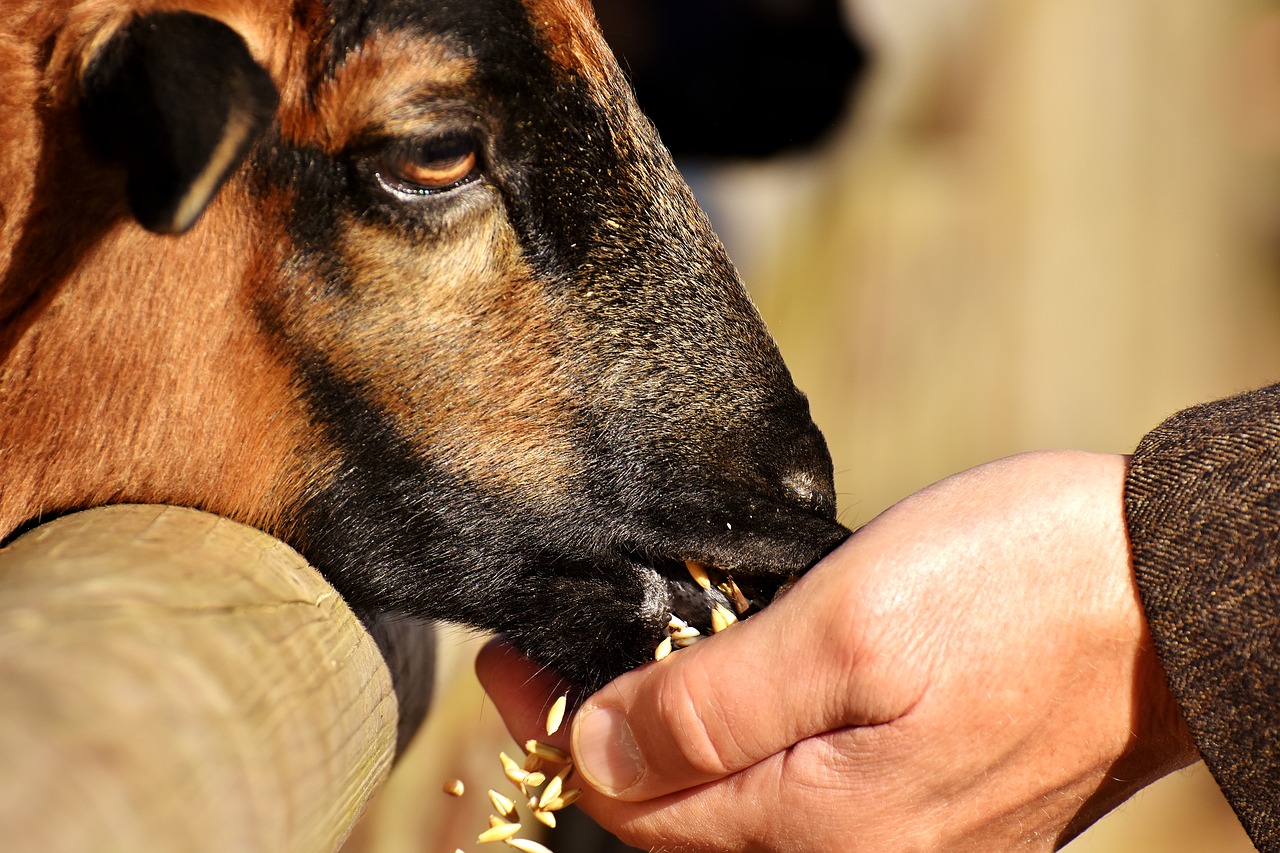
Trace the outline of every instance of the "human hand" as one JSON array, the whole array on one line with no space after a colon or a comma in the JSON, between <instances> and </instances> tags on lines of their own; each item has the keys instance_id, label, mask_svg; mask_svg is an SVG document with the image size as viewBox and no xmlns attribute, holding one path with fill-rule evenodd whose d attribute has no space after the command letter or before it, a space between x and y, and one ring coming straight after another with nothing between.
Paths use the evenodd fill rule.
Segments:
<instances>
[{"instance_id":1,"label":"human hand","mask_svg":"<svg viewBox=\"0 0 1280 853\"><path fill-rule=\"evenodd\" d=\"M1125 457L1059 452L1030 454L984 465L926 488L882 514L815 567L786 596L730 630L619 678L588 700L573 721L571 745L580 773L593 787L578 803L605 827L633 845L672 851L958 850L1055 849L1153 779L1193 761L1196 753L1152 652L1131 572L1121 514ZM554 678L501 645L484 651L477 666L481 679L518 739L536 736L541 710L559 691Z\"/></svg>"}]
</instances>

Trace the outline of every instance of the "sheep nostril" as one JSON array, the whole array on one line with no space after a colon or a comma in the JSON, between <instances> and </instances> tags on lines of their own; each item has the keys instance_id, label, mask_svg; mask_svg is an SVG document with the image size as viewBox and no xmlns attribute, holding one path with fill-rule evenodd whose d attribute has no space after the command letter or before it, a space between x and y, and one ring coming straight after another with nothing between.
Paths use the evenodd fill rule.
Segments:
<instances>
[{"instance_id":1,"label":"sheep nostril","mask_svg":"<svg viewBox=\"0 0 1280 853\"><path fill-rule=\"evenodd\" d=\"M823 517L834 520L836 515L836 506L835 497L830 484L818 481L812 474L802 471L793 473L783 478L782 485L788 499L810 511Z\"/></svg>"}]
</instances>

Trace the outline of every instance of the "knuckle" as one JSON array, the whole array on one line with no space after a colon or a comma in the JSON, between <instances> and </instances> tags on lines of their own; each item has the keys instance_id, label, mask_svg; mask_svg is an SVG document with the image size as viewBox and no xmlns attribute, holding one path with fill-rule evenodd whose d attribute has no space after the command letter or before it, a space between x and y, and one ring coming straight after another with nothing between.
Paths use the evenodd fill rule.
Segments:
<instances>
[{"instance_id":1,"label":"knuckle","mask_svg":"<svg viewBox=\"0 0 1280 853\"><path fill-rule=\"evenodd\" d=\"M696 667L673 667L672 677L664 681L657 695L657 716L664 730L669 733L674 749L664 760L681 763L696 775L709 778L718 778L740 769L742 751L733 736L733 726L723 713L723 706L717 701Z\"/></svg>"}]
</instances>

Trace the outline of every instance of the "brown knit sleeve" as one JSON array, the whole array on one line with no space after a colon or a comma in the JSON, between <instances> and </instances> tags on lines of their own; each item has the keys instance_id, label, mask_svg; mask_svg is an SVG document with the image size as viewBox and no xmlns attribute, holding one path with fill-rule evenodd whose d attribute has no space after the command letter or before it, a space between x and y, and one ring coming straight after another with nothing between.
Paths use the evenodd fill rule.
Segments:
<instances>
[{"instance_id":1,"label":"brown knit sleeve","mask_svg":"<svg viewBox=\"0 0 1280 853\"><path fill-rule=\"evenodd\" d=\"M1126 485L1125 506L1135 572L1160 659L1204 759L1256 846L1267 853L1280 850L1280 413L1279 385L1180 412L1145 437L1135 452Z\"/></svg>"}]
</instances>

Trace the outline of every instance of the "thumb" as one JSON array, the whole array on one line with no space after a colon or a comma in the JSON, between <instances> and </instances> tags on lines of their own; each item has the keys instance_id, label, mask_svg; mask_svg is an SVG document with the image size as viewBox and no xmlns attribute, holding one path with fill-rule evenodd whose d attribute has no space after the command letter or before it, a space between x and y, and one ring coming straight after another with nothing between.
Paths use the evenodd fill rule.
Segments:
<instances>
[{"instance_id":1,"label":"thumb","mask_svg":"<svg viewBox=\"0 0 1280 853\"><path fill-rule=\"evenodd\" d=\"M849 602L843 601L841 575L833 560L843 547L805 576L788 594L750 619L657 662L621 676L586 701L575 718L570 740L578 772L593 788L624 801L642 801L723 778L774 755L808 737L850 725L876 721L851 706L853 694L848 688L859 645L844 624L849 621Z\"/></svg>"}]
</instances>

